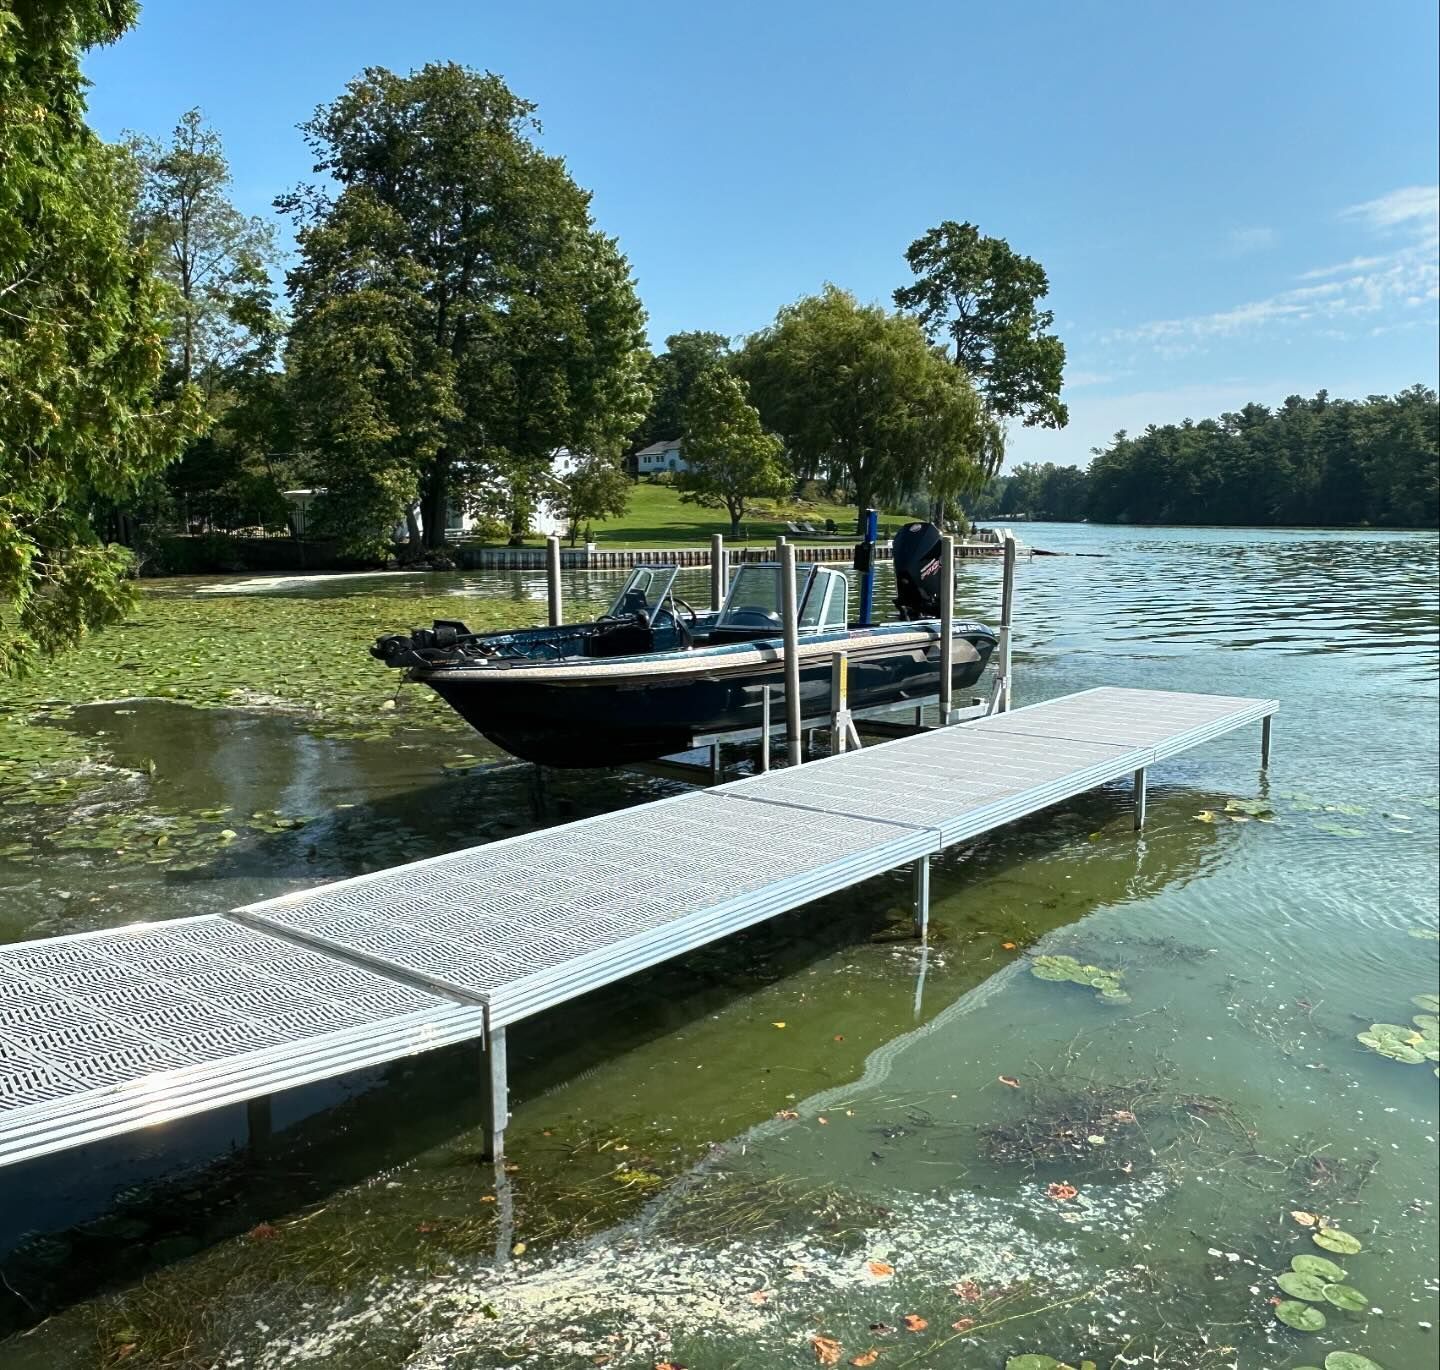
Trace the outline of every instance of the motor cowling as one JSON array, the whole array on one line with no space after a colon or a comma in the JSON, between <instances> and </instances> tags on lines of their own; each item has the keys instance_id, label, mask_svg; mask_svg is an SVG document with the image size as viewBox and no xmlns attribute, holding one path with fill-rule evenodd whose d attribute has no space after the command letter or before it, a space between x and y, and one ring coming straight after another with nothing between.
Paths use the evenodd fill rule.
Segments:
<instances>
[{"instance_id":1,"label":"motor cowling","mask_svg":"<svg viewBox=\"0 0 1440 1370\"><path fill-rule=\"evenodd\" d=\"M934 524L927 522L913 522L899 529L893 538L892 551L897 594L896 607L902 617L908 620L939 617L941 604L942 558L942 534Z\"/></svg>"}]
</instances>

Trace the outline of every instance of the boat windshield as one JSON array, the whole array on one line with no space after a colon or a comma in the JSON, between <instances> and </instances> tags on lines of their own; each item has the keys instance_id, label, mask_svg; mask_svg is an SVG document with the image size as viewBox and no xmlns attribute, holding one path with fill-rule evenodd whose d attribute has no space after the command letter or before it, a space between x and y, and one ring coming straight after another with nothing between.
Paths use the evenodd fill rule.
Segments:
<instances>
[{"instance_id":1,"label":"boat windshield","mask_svg":"<svg viewBox=\"0 0 1440 1370\"><path fill-rule=\"evenodd\" d=\"M783 607L780 568L772 563L741 566L736 571L724 604L716 623L718 628L773 629L778 633L783 627ZM843 574L828 568L806 564L797 567L797 592L799 603L799 630L805 632L845 626L848 583Z\"/></svg>"},{"instance_id":2,"label":"boat windshield","mask_svg":"<svg viewBox=\"0 0 1440 1370\"><path fill-rule=\"evenodd\" d=\"M608 617L616 618L639 614L650 624L670 593L677 574L675 567L650 567L642 566L634 569L608 612Z\"/></svg>"}]
</instances>

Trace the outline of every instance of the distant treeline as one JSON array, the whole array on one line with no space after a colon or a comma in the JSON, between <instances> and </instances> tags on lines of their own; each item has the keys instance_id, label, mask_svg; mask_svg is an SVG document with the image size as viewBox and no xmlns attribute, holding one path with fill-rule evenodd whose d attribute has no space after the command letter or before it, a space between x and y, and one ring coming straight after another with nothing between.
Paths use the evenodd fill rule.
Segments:
<instances>
[{"instance_id":1,"label":"distant treeline","mask_svg":"<svg viewBox=\"0 0 1440 1370\"><path fill-rule=\"evenodd\" d=\"M1003 516L1119 523L1253 525L1365 525L1379 527L1436 527L1440 520L1440 403L1435 390L1418 384L1393 396L1372 396L1362 401L1333 400L1323 391L1308 399L1293 395L1275 410L1255 403L1213 419L1150 427L1138 437L1119 432L1108 447L1096 450L1088 468L1027 464L991 480L971 505L972 516L981 520Z\"/></svg>"}]
</instances>

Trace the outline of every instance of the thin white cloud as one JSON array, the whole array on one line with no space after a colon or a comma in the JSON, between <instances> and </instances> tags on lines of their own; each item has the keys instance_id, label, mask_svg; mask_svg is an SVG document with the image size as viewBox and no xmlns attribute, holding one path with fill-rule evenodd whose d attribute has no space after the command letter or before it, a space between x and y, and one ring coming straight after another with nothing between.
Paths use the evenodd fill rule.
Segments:
<instances>
[{"instance_id":1,"label":"thin white cloud","mask_svg":"<svg viewBox=\"0 0 1440 1370\"><path fill-rule=\"evenodd\" d=\"M1403 187L1369 201L1349 207L1342 211L1340 217L1359 221L1374 229L1381 230L1418 220L1434 223L1440 220L1440 185Z\"/></svg>"},{"instance_id":2,"label":"thin white cloud","mask_svg":"<svg viewBox=\"0 0 1440 1370\"><path fill-rule=\"evenodd\" d=\"M1129 373L1124 371L1114 372L1105 372L1085 370L1081 369L1068 372L1064 377L1064 384L1067 389L1084 388L1105 385L1120 379Z\"/></svg>"},{"instance_id":3,"label":"thin white cloud","mask_svg":"<svg viewBox=\"0 0 1440 1370\"><path fill-rule=\"evenodd\" d=\"M1440 187L1408 187L1342 211L1341 217L1361 223L1373 231L1390 234L1399 229L1400 242L1389 251L1356 257L1344 262L1305 271L1298 279L1313 282L1215 312L1178 318L1157 320L1112 333L1109 339L1151 346L1164 357L1178 357L1194 351L1210 340L1252 334L1276 325L1334 321L1429 307L1440 297L1440 265L1437 261L1437 217L1440 213Z\"/></svg>"},{"instance_id":4,"label":"thin white cloud","mask_svg":"<svg viewBox=\"0 0 1440 1370\"><path fill-rule=\"evenodd\" d=\"M1253 226L1231 229L1227 236L1228 245L1232 254L1241 255L1266 249L1275 243L1277 236L1276 232L1272 227L1264 225Z\"/></svg>"}]
</instances>

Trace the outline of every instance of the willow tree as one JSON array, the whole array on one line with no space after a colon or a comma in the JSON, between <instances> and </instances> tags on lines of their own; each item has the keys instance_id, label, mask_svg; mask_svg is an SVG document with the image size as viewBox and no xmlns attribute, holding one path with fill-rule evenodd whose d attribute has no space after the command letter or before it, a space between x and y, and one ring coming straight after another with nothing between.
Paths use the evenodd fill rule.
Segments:
<instances>
[{"instance_id":1,"label":"willow tree","mask_svg":"<svg viewBox=\"0 0 1440 1370\"><path fill-rule=\"evenodd\" d=\"M988 442L994 441L967 375L928 342L916 319L858 303L852 294L828 285L823 292L781 309L774 324L749 338L735 361L766 428L780 435L799 476L823 476L848 488L859 509L895 501L938 485L949 494L981 481Z\"/></svg>"},{"instance_id":2,"label":"willow tree","mask_svg":"<svg viewBox=\"0 0 1440 1370\"><path fill-rule=\"evenodd\" d=\"M137 6L124 0L23 0L0 10L0 674L19 673L38 657L75 642L88 630L118 618L132 605L131 556L124 548L102 544L90 527L89 511L95 500L122 502L172 460L202 425L198 398L188 387L161 399L169 291L155 276L148 249L131 238L136 176L126 153L103 144L86 125L80 57L86 48L116 40L134 21Z\"/></svg>"},{"instance_id":3,"label":"willow tree","mask_svg":"<svg viewBox=\"0 0 1440 1370\"><path fill-rule=\"evenodd\" d=\"M289 360L298 412L335 512L343 508L347 542L369 541L418 501L426 546L442 546L448 508L457 501L506 498L514 536L523 535L530 505L545 487L556 451L606 454L617 451L645 411L643 315L624 255L591 221L588 194L575 184L561 161L536 147L534 108L495 77L452 64L433 64L403 77L380 67L368 69L301 128L328 184L304 187L276 202L299 221L300 262L287 278L294 314Z\"/></svg>"}]
</instances>

